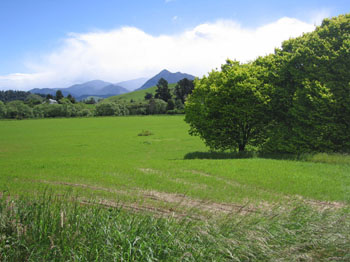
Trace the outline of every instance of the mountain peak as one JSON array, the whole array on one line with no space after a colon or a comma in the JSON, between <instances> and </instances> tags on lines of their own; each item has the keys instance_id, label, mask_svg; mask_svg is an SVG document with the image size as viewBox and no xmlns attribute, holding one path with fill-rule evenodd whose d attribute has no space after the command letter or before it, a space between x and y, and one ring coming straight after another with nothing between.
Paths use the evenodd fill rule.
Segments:
<instances>
[{"instance_id":1,"label":"mountain peak","mask_svg":"<svg viewBox=\"0 0 350 262\"><path fill-rule=\"evenodd\" d=\"M139 88L135 90L140 90L150 88L148 87L156 86L158 82L161 78L163 78L168 81L169 84L177 83L179 81L185 78L189 79L190 80L194 80L195 77L192 75L179 72L175 73L172 73L166 69L163 69L162 71L150 79Z\"/></svg>"},{"instance_id":2,"label":"mountain peak","mask_svg":"<svg viewBox=\"0 0 350 262\"><path fill-rule=\"evenodd\" d=\"M164 69L158 74L170 73L172 73L166 69Z\"/></svg>"}]
</instances>

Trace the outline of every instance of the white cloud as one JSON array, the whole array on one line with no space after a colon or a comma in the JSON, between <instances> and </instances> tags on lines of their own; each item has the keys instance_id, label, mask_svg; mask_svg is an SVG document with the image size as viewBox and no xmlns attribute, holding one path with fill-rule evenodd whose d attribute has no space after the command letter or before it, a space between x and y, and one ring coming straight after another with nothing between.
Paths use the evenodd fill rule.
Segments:
<instances>
[{"instance_id":1,"label":"white cloud","mask_svg":"<svg viewBox=\"0 0 350 262\"><path fill-rule=\"evenodd\" d=\"M322 22L324 18L327 18L331 16L331 10L329 9L321 9L323 10L318 10L309 14L311 17L311 23L318 26L321 25Z\"/></svg>"},{"instance_id":2,"label":"white cloud","mask_svg":"<svg viewBox=\"0 0 350 262\"><path fill-rule=\"evenodd\" d=\"M100 79L112 82L117 82L145 76L150 77L165 68L171 71L180 71L193 74L197 76L201 76L224 63L227 58L243 61L254 60L257 56L272 53L275 47L279 47L282 41L298 36L305 32L314 30L313 24L290 18L282 18L275 22L255 29L244 28L234 21L222 20L212 23L205 23L176 35L165 35L153 36L133 27L125 27L111 31L94 32L83 34L70 34L61 47L46 55L39 61L31 61L26 65L33 74L14 74L0 77L0 88L13 88L25 90L37 87L65 87L70 84L96 79Z\"/></svg>"}]
</instances>

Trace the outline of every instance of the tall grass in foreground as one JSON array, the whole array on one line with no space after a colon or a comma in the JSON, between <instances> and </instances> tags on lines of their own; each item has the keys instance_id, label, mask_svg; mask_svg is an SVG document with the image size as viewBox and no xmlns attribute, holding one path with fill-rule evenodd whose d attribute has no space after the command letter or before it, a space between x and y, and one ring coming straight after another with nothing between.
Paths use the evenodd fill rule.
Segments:
<instances>
[{"instance_id":1,"label":"tall grass in foreground","mask_svg":"<svg viewBox=\"0 0 350 262\"><path fill-rule=\"evenodd\" d=\"M224 219L210 219L203 221L158 217L151 214L142 214L115 208L106 208L96 205L82 205L75 199L53 197L52 195L45 195L31 200L19 199L12 199L3 196L0 200L0 261L350 261L350 210L330 210L316 211L304 206L296 206L288 211L275 209L272 213L255 215L232 214Z\"/></svg>"}]
</instances>

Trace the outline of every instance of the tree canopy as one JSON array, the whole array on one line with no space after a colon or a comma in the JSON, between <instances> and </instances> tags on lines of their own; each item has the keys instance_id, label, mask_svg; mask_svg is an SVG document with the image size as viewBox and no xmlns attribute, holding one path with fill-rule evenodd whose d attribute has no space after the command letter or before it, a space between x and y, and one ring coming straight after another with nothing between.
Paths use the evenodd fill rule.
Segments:
<instances>
[{"instance_id":1,"label":"tree canopy","mask_svg":"<svg viewBox=\"0 0 350 262\"><path fill-rule=\"evenodd\" d=\"M195 82L195 89L186 104L186 120L190 125L190 134L199 135L211 149L235 149L244 150L245 144L256 144L264 151L275 152L299 153L308 152L350 152L350 26L350 15L346 14L330 19L326 19L312 32L296 38L283 42L282 47L275 50L274 54L259 58L249 64L241 65L229 61L221 70L212 71L208 76Z\"/></svg>"},{"instance_id":2,"label":"tree canopy","mask_svg":"<svg viewBox=\"0 0 350 262\"><path fill-rule=\"evenodd\" d=\"M170 89L169 91L168 82L163 78L162 78L158 81L157 86L156 92L155 94L155 98L164 100L166 102L171 98Z\"/></svg>"},{"instance_id":3,"label":"tree canopy","mask_svg":"<svg viewBox=\"0 0 350 262\"><path fill-rule=\"evenodd\" d=\"M342 15L331 19L325 19L319 27L314 31L297 38L286 41L282 44L282 48L276 50L275 54L268 57L257 59L256 64L265 64L270 71L269 81L274 85L271 104L273 110L274 121L271 129L271 138L264 148L269 151L289 152L294 153L317 151L338 152L350 152L350 76L349 72L350 64L350 15Z\"/></svg>"},{"instance_id":4,"label":"tree canopy","mask_svg":"<svg viewBox=\"0 0 350 262\"><path fill-rule=\"evenodd\" d=\"M268 93L269 86L260 79L260 75L263 74L263 68L252 64L240 64L236 62L228 60L226 64L221 67L221 71L212 71L208 77L204 77L200 80L196 80L196 87L186 103L186 122L190 124L190 134L195 135L199 135L211 149L218 150L235 150L244 151L246 146L250 144L253 145L264 139L264 130L269 118L268 109L269 98Z\"/></svg>"},{"instance_id":5,"label":"tree canopy","mask_svg":"<svg viewBox=\"0 0 350 262\"><path fill-rule=\"evenodd\" d=\"M175 89L174 93L177 99L182 100L180 101L184 104L186 99L189 94L191 94L194 88L194 84L193 81L186 78L180 80L175 87Z\"/></svg>"}]
</instances>

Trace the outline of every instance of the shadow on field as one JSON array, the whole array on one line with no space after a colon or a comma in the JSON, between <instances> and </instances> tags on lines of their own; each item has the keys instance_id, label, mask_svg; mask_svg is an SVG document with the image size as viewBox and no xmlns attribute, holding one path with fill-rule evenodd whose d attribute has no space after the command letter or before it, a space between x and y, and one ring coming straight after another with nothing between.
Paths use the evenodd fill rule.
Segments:
<instances>
[{"instance_id":1,"label":"shadow on field","mask_svg":"<svg viewBox=\"0 0 350 262\"><path fill-rule=\"evenodd\" d=\"M186 154L184 157L185 160L196 159L238 159L259 158L271 159L280 160L302 160L304 156L300 156L291 154L283 154L263 153L259 153L255 151L235 152L201 152L197 151L195 152L191 152Z\"/></svg>"},{"instance_id":2,"label":"shadow on field","mask_svg":"<svg viewBox=\"0 0 350 262\"><path fill-rule=\"evenodd\" d=\"M196 151L198 152L193 152L187 153L184 157L184 159L234 159L251 158L256 157L256 152L200 152Z\"/></svg>"}]
</instances>

